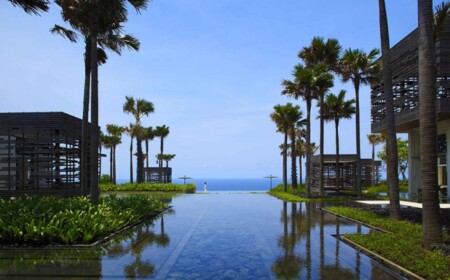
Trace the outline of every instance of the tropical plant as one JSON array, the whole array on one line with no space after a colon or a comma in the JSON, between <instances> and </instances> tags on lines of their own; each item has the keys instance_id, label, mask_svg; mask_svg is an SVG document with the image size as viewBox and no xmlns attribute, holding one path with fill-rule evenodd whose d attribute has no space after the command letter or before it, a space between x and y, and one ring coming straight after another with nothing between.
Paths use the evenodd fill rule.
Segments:
<instances>
[{"instance_id":1,"label":"tropical plant","mask_svg":"<svg viewBox=\"0 0 450 280\"><path fill-rule=\"evenodd\" d=\"M307 67L312 67L317 64L324 64L326 67L328 72L332 71L336 72L338 68L338 61L342 47L336 39L327 39L325 42L324 38L315 36L312 40L309 46L302 49L298 55L305 63ZM319 111L320 128L319 169L319 193L322 197L324 195L323 180L323 174L324 134L324 118L321 112L324 101L324 96L331 86L329 86L322 88L317 92Z\"/></svg>"},{"instance_id":2,"label":"tropical plant","mask_svg":"<svg viewBox=\"0 0 450 280\"><path fill-rule=\"evenodd\" d=\"M355 189L359 198L362 194L361 183L361 163L360 140L360 123L359 100L359 94L360 86L368 84L376 78L379 72L380 66L375 60L379 53L378 49L372 49L368 54L359 49L346 49L341 59L339 72L344 82L351 80L353 84L355 92L355 104L356 112L355 116L356 134L356 176Z\"/></svg>"},{"instance_id":3,"label":"tropical plant","mask_svg":"<svg viewBox=\"0 0 450 280\"><path fill-rule=\"evenodd\" d=\"M139 12L147 7L148 0L137 1L107 0L88 1L66 0L59 0L62 8L63 19L69 22L74 29L81 30L83 34L88 33L90 40L89 45L90 65L89 84L85 83L85 90L90 88L91 94L91 114L90 137L90 158L94 159L98 158L98 152L96 148L99 140L98 125L98 64L99 59L98 54L98 44L100 35L103 34L104 28L112 26L116 27L127 20L127 2ZM97 171L98 168L96 164L90 164L90 185L91 198L94 203L98 203L99 195ZM86 176L82 173L82 181L86 181ZM105 30L117 30L117 28L111 28ZM87 165L85 160L82 164ZM83 115L83 119L88 116Z\"/></svg>"},{"instance_id":4,"label":"tropical plant","mask_svg":"<svg viewBox=\"0 0 450 280\"><path fill-rule=\"evenodd\" d=\"M146 151L146 167L149 168L149 141L153 140L155 136L155 132L152 127L147 127L143 129L142 141L143 140L145 141Z\"/></svg>"},{"instance_id":5,"label":"tropical plant","mask_svg":"<svg viewBox=\"0 0 450 280\"><path fill-rule=\"evenodd\" d=\"M355 106L354 108L355 99L345 100L346 90L341 90L338 95L333 94L331 93L326 95L321 114L326 121L334 121L335 125L336 157L336 173L335 171L336 189L339 190L340 188L340 180L339 141L339 123L341 119L350 119L355 112Z\"/></svg>"},{"instance_id":6,"label":"tropical plant","mask_svg":"<svg viewBox=\"0 0 450 280\"><path fill-rule=\"evenodd\" d=\"M293 159L292 164L292 184L293 188L297 188L296 171L295 143L295 128L300 121L302 117L302 113L298 105L294 106L290 102L285 105L278 105L274 106L274 112L270 116L275 123L277 127L277 132L284 133L283 156L283 186L287 189L287 160L288 136L292 137L291 138L291 154Z\"/></svg>"},{"instance_id":7,"label":"tropical plant","mask_svg":"<svg viewBox=\"0 0 450 280\"><path fill-rule=\"evenodd\" d=\"M408 167L408 153L409 149L408 144L408 140L404 140L400 138L397 138L397 144L398 160L397 167L398 165L398 170L402 176L402 181L407 181L406 174L405 174ZM383 145L382 150L377 153L378 158L386 162L387 158L387 144Z\"/></svg>"},{"instance_id":8,"label":"tropical plant","mask_svg":"<svg viewBox=\"0 0 450 280\"><path fill-rule=\"evenodd\" d=\"M322 64L317 64L312 67L306 67L300 64L299 64L294 67L292 74L294 78L294 81L287 80L283 80L281 84L285 87L281 94L286 94L296 99L300 97L305 100L307 106L306 129L306 174L307 178L306 183L307 187L306 196L310 198L310 193L311 183L310 179L311 165L311 140L310 142L311 134L311 110L312 100L316 98L320 92L323 92L323 89L333 87L333 76L327 71L327 67Z\"/></svg>"},{"instance_id":9,"label":"tropical plant","mask_svg":"<svg viewBox=\"0 0 450 280\"><path fill-rule=\"evenodd\" d=\"M163 154L162 156L159 154L157 155L156 156L158 160L159 162L159 160L167 162L166 163L166 168L170 167L169 166L169 162L174 158L175 158L176 155L174 154Z\"/></svg>"},{"instance_id":10,"label":"tropical plant","mask_svg":"<svg viewBox=\"0 0 450 280\"><path fill-rule=\"evenodd\" d=\"M440 208L439 203L437 175L437 144L436 95L436 90L435 47L433 35L433 0L422 0L418 2L418 21L419 38L418 42L419 96L419 115L420 137L421 165L420 171L421 178L423 211L422 209L423 220L422 227L423 232L422 237L422 245L425 247L430 247L442 244L443 240L442 227L440 223Z\"/></svg>"},{"instance_id":11,"label":"tropical plant","mask_svg":"<svg viewBox=\"0 0 450 280\"><path fill-rule=\"evenodd\" d=\"M382 74L384 96L386 104L386 142L388 150L387 167L387 179L389 186L389 196L390 202L389 206L390 212L390 216L395 219L400 219L400 212L399 189L398 182L397 163L398 161L397 156L396 133L395 118L392 85L392 74L390 52L389 34L385 4L385 0L379 0L380 31L382 55L383 75Z\"/></svg>"},{"instance_id":12,"label":"tropical plant","mask_svg":"<svg viewBox=\"0 0 450 280\"><path fill-rule=\"evenodd\" d=\"M117 125L111 124L107 124L106 129L109 135L108 143L110 148L111 148L110 159L110 166L111 182L116 185L116 149L117 145L121 144L122 137L122 133L126 132L125 131L125 128Z\"/></svg>"},{"instance_id":13,"label":"tropical plant","mask_svg":"<svg viewBox=\"0 0 450 280\"><path fill-rule=\"evenodd\" d=\"M137 183L142 183L144 180L144 174L143 170L144 166L144 162L142 149L143 131L144 130L141 125L141 120L143 116L147 116L154 112L154 108L153 103L143 99L135 99L132 97L126 96L126 101L123 106L124 113L130 114L134 116L135 120L134 126L139 129L135 131L139 133L135 133L136 138L137 150L137 166L136 179Z\"/></svg>"},{"instance_id":14,"label":"tropical plant","mask_svg":"<svg viewBox=\"0 0 450 280\"><path fill-rule=\"evenodd\" d=\"M377 133L370 133L372 134L368 134L367 137L369 142L372 146L372 187L374 187L376 181L375 166L375 146L386 141L386 139L385 134Z\"/></svg>"},{"instance_id":15,"label":"tropical plant","mask_svg":"<svg viewBox=\"0 0 450 280\"><path fill-rule=\"evenodd\" d=\"M296 131L296 138L297 136L296 145L296 155L298 156L299 160L299 186L303 185L303 175L302 160L306 155L305 141L304 140L306 134L306 130L302 128L302 129L297 128Z\"/></svg>"},{"instance_id":16,"label":"tropical plant","mask_svg":"<svg viewBox=\"0 0 450 280\"><path fill-rule=\"evenodd\" d=\"M14 6L18 6L22 8L26 13L30 14L32 13L39 16L39 12L47 12L49 8L49 1L45 0L7 0Z\"/></svg>"},{"instance_id":17,"label":"tropical plant","mask_svg":"<svg viewBox=\"0 0 450 280\"><path fill-rule=\"evenodd\" d=\"M163 126L157 126L154 133L155 136L160 138L160 155L163 155L164 153L164 138L165 138L169 135L170 131L170 128L165 125L161 125ZM162 183L162 171L163 163L160 159L160 161L158 161L159 167L159 182Z\"/></svg>"},{"instance_id":18,"label":"tropical plant","mask_svg":"<svg viewBox=\"0 0 450 280\"><path fill-rule=\"evenodd\" d=\"M135 126L134 124L130 123L128 127L125 128L125 133L129 135L131 139L130 140L130 149L129 147L130 153L130 161L129 159L130 165L130 183L132 183L134 182L133 177L133 141L137 134L139 133L140 127Z\"/></svg>"}]
</instances>

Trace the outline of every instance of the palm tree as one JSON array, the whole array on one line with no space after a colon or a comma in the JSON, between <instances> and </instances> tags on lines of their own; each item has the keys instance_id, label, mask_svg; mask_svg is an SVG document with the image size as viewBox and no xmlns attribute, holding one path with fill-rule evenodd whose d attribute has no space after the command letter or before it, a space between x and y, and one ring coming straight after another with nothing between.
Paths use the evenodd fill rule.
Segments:
<instances>
[{"instance_id":1,"label":"palm tree","mask_svg":"<svg viewBox=\"0 0 450 280\"><path fill-rule=\"evenodd\" d=\"M383 83L383 88L386 105L386 127L387 125L386 136L388 154L386 162L387 166L387 181L389 192L389 196L390 202L389 206L390 217L397 219L401 218L399 197L398 174L398 156L397 149L394 104L392 88L392 74L390 52L389 34L385 4L384 0L379 0L380 28L381 45L382 53L383 77L382 75Z\"/></svg>"},{"instance_id":2,"label":"palm tree","mask_svg":"<svg viewBox=\"0 0 450 280\"><path fill-rule=\"evenodd\" d=\"M165 161L166 163L166 168L170 167L169 166L169 162L174 158L175 158L176 155L174 154L163 154L162 157L159 153L158 155L156 155L158 161Z\"/></svg>"},{"instance_id":3,"label":"palm tree","mask_svg":"<svg viewBox=\"0 0 450 280\"><path fill-rule=\"evenodd\" d=\"M363 50L355 49L346 49L341 60L339 72L344 82L351 80L353 84L355 92L356 112L355 116L356 132L356 182L355 187L359 198L362 194L361 183L361 168L360 135L360 123L359 100L359 94L360 86L368 84L373 80L375 76L379 71L380 65L374 61L379 53L378 49L372 49L367 55Z\"/></svg>"},{"instance_id":4,"label":"palm tree","mask_svg":"<svg viewBox=\"0 0 450 280\"><path fill-rule=\"evenodd\" d=\"M422 212L423 218L422 226L423 234L422 245L428 248L433 246L443 244L443 239L442 228L440 222L440 213L438 192L437 171L437 158L436 95L435 48L433 34L433 13L432 0L422 0L418 2L419 21L418 25L419 35L418 51L419 63L419 112L421 163L421 174L422 198L423 208Z\"/></svg>"},{"instance_id":5,"label":"palm tree","mask_svg":"<svg viewBox=\"0 0 450 280\"><path fill-rule=\"evenodd\" d=\"M303 127L302 129L298 128L296 130L296 135L297 139L296 144L296 155L298 156L299 160L299 182L300 186L303 185L302 158L304 158L306 155L305 143L304 139L306 135L306 131ZM306 118L305 121L306 123Z\"/></svg>"},{"instance_id":6,"label":"palm tree","mask_svg":"<svg viewBox=\"0 0 450 280\"><path fill-rule=\"evenodd\" d=\"M90 91L92 71L91 70L91 52L92 38L90 30L90 20L89 13L92 8L86 1L56 0L56 4L62 8L62 16L64 20L69 22L72 27L78 31L69 30L56 24L51 33L57 33L67 38L72 42L76 42L79 36L83 37L85 42L85 80L84 87L82 127L81 160L81 185L82 193L87 193L89 189L88 182L89 173L88 168L89 163L87 162L88 156L89 139L90 131L88 122L89 112ZM100 48L97 48L98 65L106 62L107 56L103 49L107 48L112 50L120 55L122 48L127 47L135 50L139 50L139 41L135 38L129 35L122 35L122 28L121 23L127 20L120 13L114 17L110 15L99 20L98 41Z\"/></svg>"},{"instance_id":7,"label":"palm tree","mask_svg":"<svg viewBox=\"0 0 450 280\"><path fill-rule=\"evenodd\" d=\"M105 0L88 1L66 0L60 0L63 11L63 18L70 23L73 28L80 30L87 30L90 36L90 50L89 50L91 70L90 77L91 105L91 117L90 134L91 138L90 153L90 158L94 159L98 158L98 152L96 148L99 140L98 125L98 40L104 26L119 24L127 20L127 9L126 2L129 2L138 12L147 7L148 0L137 1ZM90 164L91 201L97 205L99 198L98 179L96 175L98 167L94 164ZM85 83L85 88L90 86ZM82 175L82 181L86 177Z\"/></svg>"},{"instance_id":8,"label":"palm tree","mask_svg":"<svg viewBox=\"0 0 450 280\"><path fill-rule=\"evenodd\" d=\"M141 140L145 140L146 152L146 167L149 168L149 141L153 140L155 136L155 132L152 127L148 127L143 129L143 139Z\"/></svg>"},{"instance_id":9,"label":"palm tree","mask_svg":"<svg viewBox=\"0 0 450 280\"><path fill-rule=\"evenodd\" d=\"M108 142L109 145L111 149L110 167L111 169L111 182L116 185L116 149L117 145L121 144L122 137L122 133L124 133L126 129L123 127L117 125L111 124L107 124L106 128L109 135Z\"/></svg>"},{"instance_id":10,"label":"palm tree","mask_svg":"<svg viewBox=\"0 0 450 280\"><path fill-rule=\"evenodd\" d=\"M141 118L150 114L154 112L154 108L153 103L143 99L135 99L132 97L126 96L126 101L123 106L124 113L131 114L135 117L135 127L139 128L136 135L137 151L137 173L136 179L137 183L141 183L144 181L143 170L144 164L142 148L143 130L141 123Z\"/></svg>"},{"instance_id":11,"label":"palm tree","mask_svg":"<svg viewBox=\"0 0 450 280\"><path fill-rule=\"evenodd\" d=\"M165 125L161 126L157 126L155 130L155 135L156 137L160 137L160 155L162 156L164 153L164 138L165 138L169 135L170 131L169 127L168 127ZM161 160L158 161L159 165L159 182L162 182L162 165L163 167L162 160Z\"/></svg>"},{"instance_id":12,"label":"palm tree","mask_svg":"<svg viewBox=\"0 0 450 280\"><path fill-rule=\"evenodd\" d=\"M340 180L339 151L339 123L341 119L350 119L355 112L355 106L354 108L355 100L353 99L349 100L345 100L346 90L341 90L338 95L333 94L329 94L325 97L325 101L322 108L323 112L322 111L323 118L327 121L334 121L335 125L336 156L336 171L335 175L336 183L336 189L339 190L340 188Z\"/></svg>"},{"instance_id":13,"label":"palm tree","mask_svg":"<svg viewBox=\"0 0 450 280\"><path fill-rule=\"evenodd\" d=\"M327 71L336 71L340 54L342 48L337 39L328 39L325 43L324 38L315 36L312 40L311 43L308 47L304 47L298 56L305 62L306 66L311 67L317 64L323 64L327 67ZM324 195L323 184L323 165L324 143L324 119L321 113L319 114L320 123L320 141L319 164L319 192L322 197ZM318 97L319 101L318 104L320 108L318 112L322 112L322 108L324 101L324 97L329 88L323 88L318 93Z\"/></svg>"},{"instance_id":14,"label":"palm tree","mask_svg":"<svg viewBox=\"0 0 450 280\"><path fill-rule=\"evenodd\" d=\"M270 116L277 126L277 131L284 134L283 155L283 187L284 191L287 191L287 151L288 145L287 141L289 136L291 140L291 170L292 186L295 190L297 187L297 164L296 157L295 138L296 140L295 131L295 127L300 124L300 120L302 119L302 112L299 105L293 106L292 103L288 103L285 105L277 105L273 107L275 111Z\"/></svg>"},{"instance_id":15,"label":"palm tree","mask_svg":"<svg viewBox=\"0 0 450 280\"><path fill-rule=\"evenodd\" d=\"M384 134L378 133L370 133L372 134L368 134L367 137L369 142L372 146L372 186L374 186L376 181L375 170L375 146L386 141L386 138Z\"/></svg>"},{"instance_id":16,"label":"palm tree","mask_svg":"<svg viewBox=\"0 0 450 280\"><path fill-rule=\"evenodd\" d=\"M333 85L333 76L327 72L327 67L322 64L317 64L312 67L306 67L298 63L294 68L292 75L294 76L294 81L287 80L283 80L282 85L286 88L282 91L282 95L286 94L297 99L300 97L305 100L307 106L306 129L306 173L307 177L306 184L307 185L306 192L306 197L310 197L310 192L311 184L310 180L311 162L311 143L310 139L311 135L311 110L312 100L317 97L318 93L323 92L323 88L331 88Z\"/></svg>"},{"instance_id":17,"label":"palm tree","mask_svg":"<svg viewBox=\"0 0 450 280\"><path fill-rule=\"evenodd\" d=\"M135 124L130 123L128 127L125 128L125 132L130 136L130 149L129 147L130 153L130 183L132 184L134 183L133 176L133 141L136 136L139 132L140 128L135 126Z\"/></svg>"},{"instance_id":18,"label":"palm tree","mask_svg":"<svg viewBox=\"0 0 450 280\"><path fill-rule=\"evenodd\" d=\"M29 14L32 13L39 16L39 12L47 12L49 8L48 5L49 5L49 1L45 0L8 0L12 5L21 7L25 12Z\"/></svg>"}]
</instances>

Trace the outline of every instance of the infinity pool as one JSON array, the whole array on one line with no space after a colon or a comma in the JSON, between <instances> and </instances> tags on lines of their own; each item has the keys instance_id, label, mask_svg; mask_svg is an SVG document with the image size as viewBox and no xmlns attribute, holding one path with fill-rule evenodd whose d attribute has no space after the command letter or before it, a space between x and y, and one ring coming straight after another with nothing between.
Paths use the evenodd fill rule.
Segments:
<instances>
[{"instance_id":1,"label":"infinity pool","mask_svg":"<svg viewBox=\"0 0 450 280\"><path fill-rule=\"evenodd\" d=\"M134 278L161 279L396 279L400 277L387 269L382 265L335 238L339 234L358 232L367 233L369 229L320 211L318 203L287 203L265 194L235 193L219 193L217 194L196 194L173 197L171 201L172 208L152 223L142 225L116 238L102 247L94 249L37 249L33 250L17 249L0 250L0 278L34 279L58 278L71 279L111 279Z\"/></svg>"}]
</instances>

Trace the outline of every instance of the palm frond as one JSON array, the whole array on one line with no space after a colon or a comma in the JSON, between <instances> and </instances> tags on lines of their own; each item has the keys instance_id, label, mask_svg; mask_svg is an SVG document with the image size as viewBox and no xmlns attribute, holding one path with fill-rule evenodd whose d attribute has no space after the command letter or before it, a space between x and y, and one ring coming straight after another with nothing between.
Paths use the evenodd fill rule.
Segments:
<instances>
[{"instance_id":1,"label":"palm frond","mask_svg":"<svg viewBox=\"0 0 450 280\"><path fill-rule=\"evenodd\" d=\"M54 27L50 29L50 32L53 34L57 34L63 37L68 39L72 42L77 42L78 38L78 34L74 31L66 28L59 25L55 25Z\"/></svg>"}]
</instances>

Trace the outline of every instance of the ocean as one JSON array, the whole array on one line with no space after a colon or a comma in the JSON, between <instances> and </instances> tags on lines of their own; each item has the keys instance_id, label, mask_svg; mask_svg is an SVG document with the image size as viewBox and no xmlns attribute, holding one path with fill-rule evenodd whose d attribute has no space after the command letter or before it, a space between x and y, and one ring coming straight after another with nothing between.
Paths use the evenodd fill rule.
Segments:
<instances>
[{"instance_id":1,"label":"ocean","mask_svg":"<svg viewBox=\"0 0 450 280\"><path fill-rule=\"evenodd\" d=\"M196 184L197 190L199 192L203 192L203 186L206 181L208 192L225 191L266 191L270 189L270 179L266 178L246 178L242 179L218 178L195 178L191 179L187 179L185 183L192 183ZM272 187L274 187L282 182L281 178L273 178L272 181ZM183 184L184 179L174 179L172 183ZM128 180L118 180L118 183L123 183L128 182Z\"/></svg>"}]
</instances>

